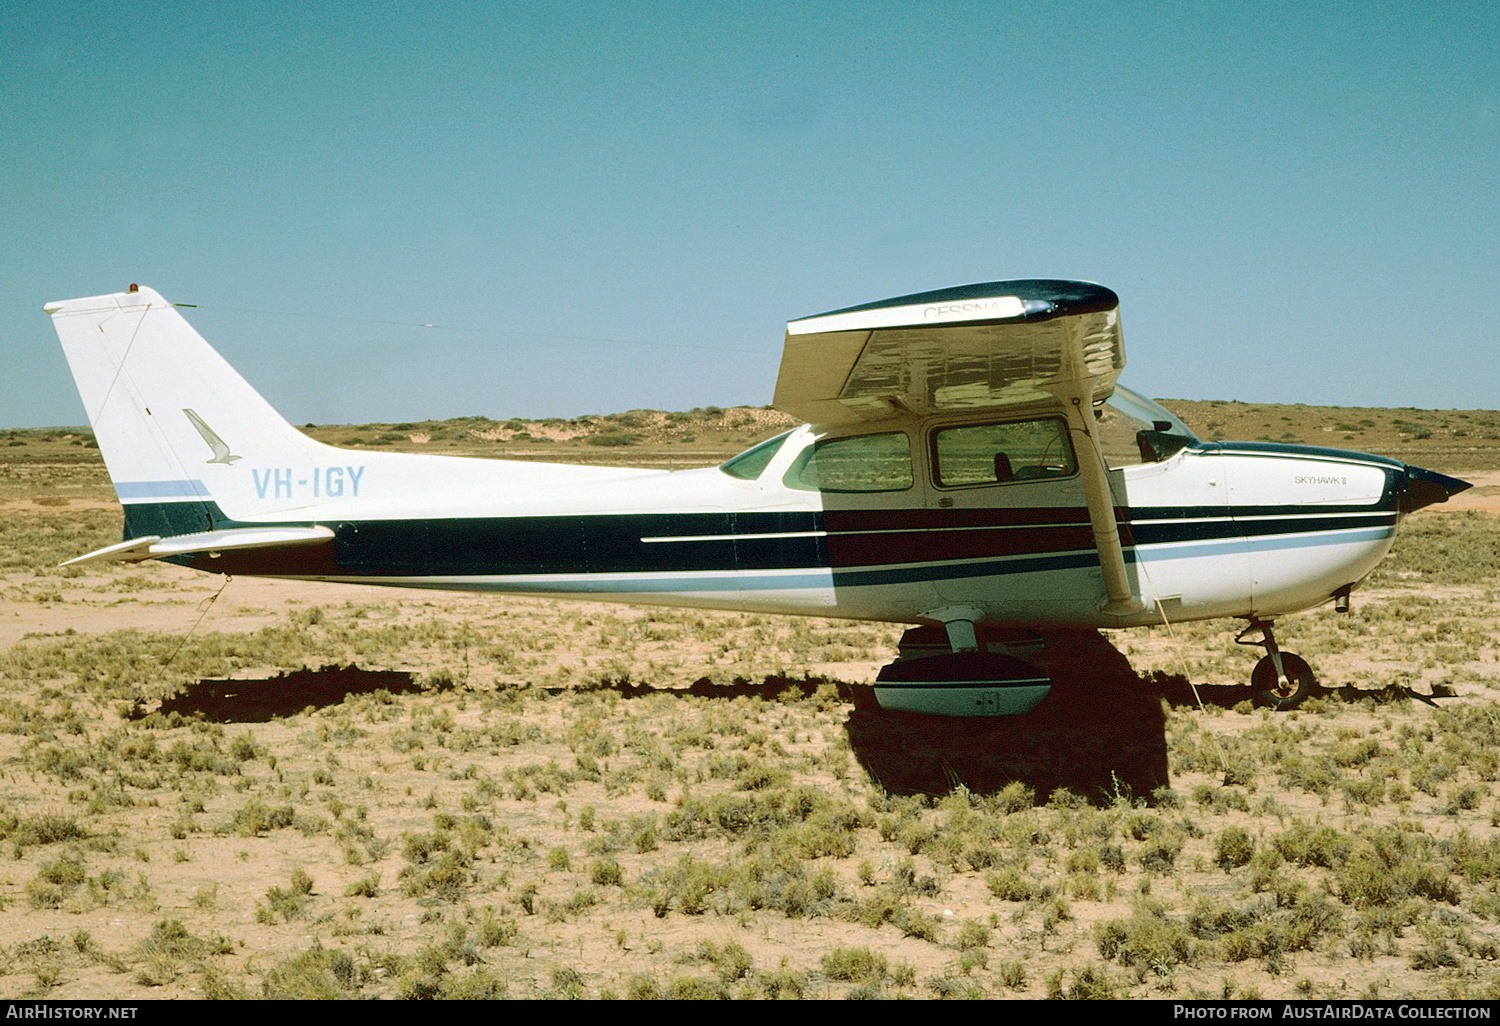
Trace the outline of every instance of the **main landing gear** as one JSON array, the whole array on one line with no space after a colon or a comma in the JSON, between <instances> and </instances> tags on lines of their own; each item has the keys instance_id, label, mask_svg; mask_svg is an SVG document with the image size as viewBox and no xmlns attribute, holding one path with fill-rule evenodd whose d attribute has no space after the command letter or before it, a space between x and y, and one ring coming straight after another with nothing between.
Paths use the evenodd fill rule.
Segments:
<instances>
[{"instance_id":1,"label":"main landing gear","mask_svg":"<svg viewBox=\"0 0 1500 1026\"><path fill-rule=\"evenodd\" d=\"M1299 705L1314 692L1317 686L1316 678L1307 662L1298 655L1280 650L1274 637L1272 622L1251 618L1248 624L1235 638L1237 644L1265 647L1267 654L1258 661L1251 674L1251 687L1258 700L1271 707L1280 710L1289 710ZM1262 635L1258 639L1249 636L1258 631Z\"/></svg>"}]
</instances>

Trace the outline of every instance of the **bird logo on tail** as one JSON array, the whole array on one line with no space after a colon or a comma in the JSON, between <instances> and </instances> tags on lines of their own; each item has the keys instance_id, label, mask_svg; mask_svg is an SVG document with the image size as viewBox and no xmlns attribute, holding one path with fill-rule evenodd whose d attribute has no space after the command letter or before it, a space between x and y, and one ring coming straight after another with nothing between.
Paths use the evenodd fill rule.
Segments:
<instances>
[{"instance_id":1,"label":"bird logo on tail","mask_svg":"<svg viewBox=\"0 0 1500 1026\"><path fill-rule=\"evenodd\" d=\"M183 409L184 413L212 451L212 457L204 462L211 464L223 464L228 465L242 458L238 455L232 454L229 447L211 427L192 409Z\"/></svg>"}]
</instances>

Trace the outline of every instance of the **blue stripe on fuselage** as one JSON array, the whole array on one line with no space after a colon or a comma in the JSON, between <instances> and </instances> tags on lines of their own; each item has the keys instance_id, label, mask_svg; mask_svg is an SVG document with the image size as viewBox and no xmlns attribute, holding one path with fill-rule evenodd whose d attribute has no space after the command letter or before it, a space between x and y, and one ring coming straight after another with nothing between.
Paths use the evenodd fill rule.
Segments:
<instances>
[{"instance_id":1,"label":"blue stripe on fuselage","mask_svg":"<svg viewBox=\"0 0 1500 1026\"><path fill-rule=\"evenodd\" d=\"M115 482L114 486L120 500L133 499L147 499L168 500L188 498L208 498L210 493L207 487L201 480L193 479L173 480L125 481Z\"/></svg>"}]
</instances>

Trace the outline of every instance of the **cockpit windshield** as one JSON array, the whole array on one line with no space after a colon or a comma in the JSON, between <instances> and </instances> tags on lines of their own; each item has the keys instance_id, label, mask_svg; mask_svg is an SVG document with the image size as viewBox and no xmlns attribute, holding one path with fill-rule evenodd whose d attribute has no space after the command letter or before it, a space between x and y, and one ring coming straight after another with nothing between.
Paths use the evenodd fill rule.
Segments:
<instances>
[{"instance_id":1,"label":"cockpit windshield","mask_svg":"<svg viewBox=\"0 0 1500 1026\"><path fill-rule=\"evenodd\" d=\"M1197 437L1183 421L1158 403L1123 386L1116 386L1109 400L1095 410L1105 460L1113 467L1159 462L1168 458L1181 449L1198 441Z\"/></svg>"}]
</instances>

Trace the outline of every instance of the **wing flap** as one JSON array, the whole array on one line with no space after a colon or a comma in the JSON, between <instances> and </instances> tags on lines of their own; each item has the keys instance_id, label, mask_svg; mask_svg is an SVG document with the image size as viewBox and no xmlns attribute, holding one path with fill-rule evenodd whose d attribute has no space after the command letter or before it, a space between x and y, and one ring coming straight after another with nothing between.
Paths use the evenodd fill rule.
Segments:
<instances>
[{"instance_id":1,"label":"wing flap","mask_svg":"<svg viewBox=\"0 0 1500 1026\"><path fill-rule=\"evenodd\" d=\"M164 538L160 536L145 536L112 545L64 562L60 566L71 566L99 562L117 561L136 562L154 558L251 549L298 547L325 543L335 538L331 528L315 525L307 527L249 527L225 529Z\"/></svg>"}]
</instances>

